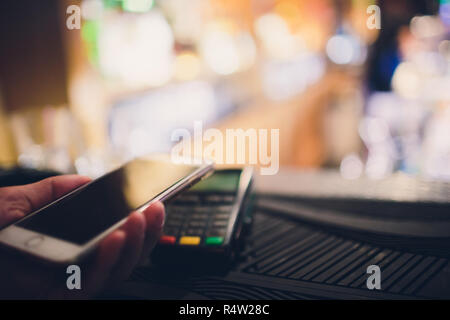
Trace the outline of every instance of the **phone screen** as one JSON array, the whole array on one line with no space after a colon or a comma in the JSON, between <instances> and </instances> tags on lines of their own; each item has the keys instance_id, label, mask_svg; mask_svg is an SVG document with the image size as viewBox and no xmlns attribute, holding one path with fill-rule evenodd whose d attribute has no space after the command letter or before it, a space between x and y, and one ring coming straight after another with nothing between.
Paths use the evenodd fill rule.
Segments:
<instances>
[{"instance_id":1,"label":"phone screen","mask_svg":"<svg viewBox=\"0 0 450 320\"><path fill-rule=\"evenodd\" d=\"M82 245L109 228L127 216L132 211L143 205L174 184L197 170L199 166L175 164L165 161L137 159L128 163L124 166L94 181L90 184L23 220L16 224L17 226L71 242Z\"/></svg>"}]
</instances>

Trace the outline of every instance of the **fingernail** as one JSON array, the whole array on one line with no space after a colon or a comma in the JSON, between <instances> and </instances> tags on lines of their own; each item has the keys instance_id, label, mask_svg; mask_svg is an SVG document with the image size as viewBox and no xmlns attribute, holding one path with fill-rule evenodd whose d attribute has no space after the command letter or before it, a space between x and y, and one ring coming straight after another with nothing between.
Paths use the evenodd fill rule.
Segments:
<instances>
[{"instance_id":1,"label":"fingernail","mask_svg":"<svg viewBox=\"0 0 450 320\"><path fill-rule=\"evenodd\" d=\"M158 211L156 214L155 220L155 224L157 224L161 230L163 228L165 221L165 216L164 211Z\"/></svg>"}]
</instances>

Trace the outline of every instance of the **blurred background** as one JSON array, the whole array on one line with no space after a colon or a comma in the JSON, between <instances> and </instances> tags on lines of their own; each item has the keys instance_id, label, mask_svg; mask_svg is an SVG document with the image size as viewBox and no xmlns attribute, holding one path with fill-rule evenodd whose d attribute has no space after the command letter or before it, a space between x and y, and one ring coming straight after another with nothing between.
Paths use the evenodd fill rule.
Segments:
<instances>
[{"instance_id":1,"label":"blurred background","mask_svg":"<svg viewBox=\"0 0 450 320\"><path fill-rule=\"evenodd\" d=\"M280 128L280 166L303 168L336 168L346 180L364 176L378 180L399 171L429 179L450 180L450 0L390 1L354 0L164 0L14 0L0 3L0 167L5 169L19 167L62 172L76 172L94 177L133 157L151 152L169 151L172 146L171 134L175 128L192 128L195 121L203 121L205 127L226 128ZM71 4L81 7L81 29L68 29L65 22L72 15L66 11ZM381 10L381 29L369 29L367 8L375 3Z\"/></svg>"}]
</instances>

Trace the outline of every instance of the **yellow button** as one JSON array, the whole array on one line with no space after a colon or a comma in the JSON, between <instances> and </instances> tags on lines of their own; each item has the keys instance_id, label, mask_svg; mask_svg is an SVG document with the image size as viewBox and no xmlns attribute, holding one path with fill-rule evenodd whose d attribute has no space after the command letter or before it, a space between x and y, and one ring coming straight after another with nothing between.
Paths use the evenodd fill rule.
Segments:
<instances>
[{"instance_id":1,"label":"yellow button","mask_svg":"<svg viewBox=\"0 0 450 320\"><path fill-rule=\"evenodd\" d=\"M179 243L183 245L196 245L200 244L200 237L185 236L180 238Z\"/></svg>"}]
</instances>

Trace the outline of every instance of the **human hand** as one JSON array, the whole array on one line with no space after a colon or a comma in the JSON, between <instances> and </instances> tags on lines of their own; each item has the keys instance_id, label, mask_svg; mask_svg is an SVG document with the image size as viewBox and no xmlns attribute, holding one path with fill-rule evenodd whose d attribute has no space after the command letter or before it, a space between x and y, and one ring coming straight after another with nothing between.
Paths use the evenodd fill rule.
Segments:
<instances>
[{"instance_id":1,"label":"human hand","mask_svg":"<svg viewBox=\"0 0 450 320\"><path fill-rule=\"evenodd\" d=\"M149 207L143 212L132 212L124 224L101 241L93 256L80 264L81 274L81 290L69 290L66 285L66 267L54 267L32 262L22 256L15 255L11 253L0 251L0 297L7 298L51 298L55 299L70 298L87 298L99 293L102 289L110 288L127 279L136 265L147 258L160 236L164 220L164 206L158 202ZM87 177L75 175L67 175L48 178L36 183L20 186L0 188L0 228L8 225L74 189L90 181Z\"/></svg>"}]
</instances>

